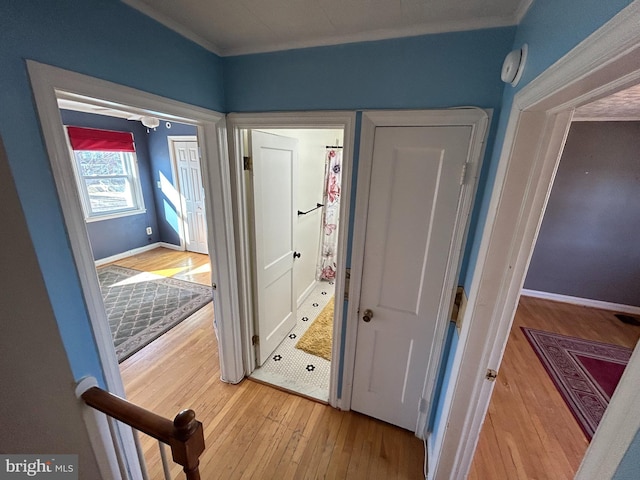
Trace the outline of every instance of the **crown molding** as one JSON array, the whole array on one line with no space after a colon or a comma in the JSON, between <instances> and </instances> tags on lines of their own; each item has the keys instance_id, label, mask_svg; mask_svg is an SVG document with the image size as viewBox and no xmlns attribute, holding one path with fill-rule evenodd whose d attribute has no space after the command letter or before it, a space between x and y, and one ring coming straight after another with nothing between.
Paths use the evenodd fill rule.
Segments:
<instances>
[{"instance_id":1,"label":"crown molding","mask_svg":"<svg viewBox=\"0 0 640 480\"><path fill-rule=\"evenodd\" d=\"M125 4L162 24L177 33L221 57L246 55L343 44L384 40L432 34L467 31L513 26L517 25L528 9L533 0L524 0L514 14L459 21L435 22L425 24L332 36L324 36L303 40L295 40L227 48L223 48L195 33L188 27L154 8L142 0L121 0Z\"/></svg>"},{"instance_id":2,"label":"crown molding","mask_svg":"<svg viewBox=\"0 0 640 480\"><path fill-rule=\"evenodd\" d=\"M342 35L317 37L312 39L283 42L233 48L222 49L219 54L224 57L245 55L326 46L402 38L432 34L446 33L515 26L517 22L514 15L491 17L480 19L471 19L463 21L440 22L399 28L386 29Z\"/></svg>"},{"instance_id":3,"label":"crown molding","mask_svg":"<svg viewBox=\"0 0 640 480\"><path fill-rule=\"evenodd\" d=\"M120 0L125 4L134 9L153 19L175 32L197 44L209 51L221 57L220 49L215 44L195 33L186 26L179 22L160 12L141 0Z\"/></svg>"}]
</instances>

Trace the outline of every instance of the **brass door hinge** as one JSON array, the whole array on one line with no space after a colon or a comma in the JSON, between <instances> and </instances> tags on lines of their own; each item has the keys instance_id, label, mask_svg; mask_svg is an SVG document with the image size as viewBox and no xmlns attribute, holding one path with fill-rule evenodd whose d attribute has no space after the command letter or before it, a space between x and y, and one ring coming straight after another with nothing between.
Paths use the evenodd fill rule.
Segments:
<instances>
[{"instance_id":1,"label":"brass door hinge","mask_svg":"<svg viewBox=\"0 0 640 480\"><path fill-rule=\"evenodd\" d=\"M487 371L485 377L487 380L491 381L495 381L496 377L497 379L498 372L492 369L487 369Z\"/></svg>"},{"instance_id":2,"label":"brass door hinge","mask_svg":"<svg viewBox=\"0 0 640 480\"><path fill-rule=\"evenodd\" d=\"M466 308L467 300L466 295L462 286L457 286L456 293L454 303L451 315L451 321L455 323L459 334L460 333L462 320Z\"/></svg>"},{"instance_id":3,"label":"brass door hinge","mask_svg":"<svg viewBox=\"0 0 640 480\"><path fill-rule=\"evenodd\" d=\"M463 166L461 173L460 180L460 185L462 186L466 184L467 183L467 179L468 163L465 163Z\"/></svg>"},{"instance_id":4,"label":"brass door hinge","mask_svg":"<svg viewBox=\"0 0 640 480\"><path fill-rule=\"evenodd\" d=\"M350 268L346 268L345 270L344 291L344 301L349 301L349 295L350 275Z\"/></svg>"},{"instance_id":5,"label":"brass door hinge","mask_svg":"<svg viewBox=\"0 0 640 480\"><path fill-rule=\"evenodd\" d=\"M252 345L258 345L259 343L259 336L257 335L253 335L252 338Z\"/></svg>"},{"instance_id":6,"label":"brass door hinge","mask_svg":"<svg viewBox=\"0 0 640 480\"><path fill-rule=\"evenodd\" d=\"M243 158L244 170L247 171L252 171L253 167L252 161L252 157L246 156L244 157Z\"/></svg>"}]
</instances>

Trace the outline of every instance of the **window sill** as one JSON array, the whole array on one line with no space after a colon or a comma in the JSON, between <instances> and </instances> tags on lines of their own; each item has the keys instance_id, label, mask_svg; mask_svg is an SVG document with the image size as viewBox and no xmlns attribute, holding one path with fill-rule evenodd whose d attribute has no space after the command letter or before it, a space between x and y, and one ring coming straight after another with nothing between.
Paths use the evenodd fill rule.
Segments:
<instances>
[{"instance_id":1,"label":"window sill","mask_svg":"<svg viewBox=\"0 0 640 480\"><path fill-rule=\"evenodd\" d=\"M105 215L98 216L94 217L85 217L86 223L92 223L101 221L110 220L116 219L129 216L145 214L147 209L138 209L140 210L135 210Z\"/></svg>"}]
</instances>

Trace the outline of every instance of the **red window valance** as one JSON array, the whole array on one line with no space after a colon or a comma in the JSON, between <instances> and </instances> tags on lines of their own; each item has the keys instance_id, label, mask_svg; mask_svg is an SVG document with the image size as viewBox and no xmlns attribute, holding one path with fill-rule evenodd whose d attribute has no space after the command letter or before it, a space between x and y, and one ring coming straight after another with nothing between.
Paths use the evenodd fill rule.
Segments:
<instances>
[{"instance_id":1,"label":"red window valance","mask_svg":"<svg viewBox=\"0 0 640 480\"><path fill-rule=\"evenodd\" d=\"M68 125L67 129L71 145L74 150L109 151L135 152L133 136L130 132L121 132L70 126Z\"/></svg>"}]
</instances>

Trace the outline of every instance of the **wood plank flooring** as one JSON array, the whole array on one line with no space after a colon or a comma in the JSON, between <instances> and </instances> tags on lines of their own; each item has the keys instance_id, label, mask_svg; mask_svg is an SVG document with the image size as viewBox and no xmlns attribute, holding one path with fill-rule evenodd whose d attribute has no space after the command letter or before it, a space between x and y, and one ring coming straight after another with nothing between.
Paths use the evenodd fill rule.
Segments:
<instances>
[{"instance_id":1,"label":"wood plank flooring","mask_svg":"<svg viewBox=\"0 0 640 480\"><path fill-rule=\"evenodd\" d=\"M573 479L588 446L588 441L521 331L522 326L634 348L640 334L640 327L626 325L615 318L612 312L522 296L520 301L480 438L469 476L469 480L534 479Z\"/></svg>"},{"instance_id":2,"label":"wood plank flooring","mask_svg":"<svg viewBox=\"0 0 640 480\"><path fill-rule=\"evenodd\" d=\"M424 455L422 443L412 433L354 412L345 412L247 380L237 385L221 383L216 339L213 330L213 306L209 304L173 329L122 363L120 367L128 399L165 417L173 418L180 409L193 408L204 427L206 450L201 458L200 469L203 479L235 479L244 478L267 479L422 479ZM176 275L188 276L202 283L210 283L204 272L189 273L190 269L202 270L202 255L159 249L115 263L147 271L162 271L179 270ZM163 479L157 442L141 434L141 440L151 479ZM173 478L185 478L176 464L171 471Z\"/></svg>"},{"instance_id":3,"label":"wood plank flooring","mask_svg":"<svg viewBox=\"0 0 640 480\"><path fill-rule=\"evenodd\" d=\"M164 248L158 248L133 256L129 257L113 262L113 264L128 268L155 273L161 275L178 279L207 285L211 285L211 276L209 260L209 256L196 253L183 251L176 251Z\"/></svg>"}]
</instances>

